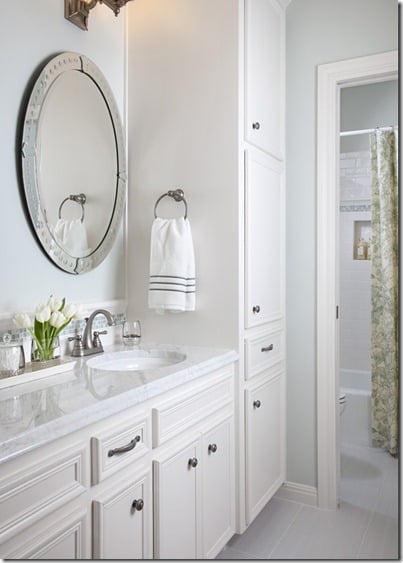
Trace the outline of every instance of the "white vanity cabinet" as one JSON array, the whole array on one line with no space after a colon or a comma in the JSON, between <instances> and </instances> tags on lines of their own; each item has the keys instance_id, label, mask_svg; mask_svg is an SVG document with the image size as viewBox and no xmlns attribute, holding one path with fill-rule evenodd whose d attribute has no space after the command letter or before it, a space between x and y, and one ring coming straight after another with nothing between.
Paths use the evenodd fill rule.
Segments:
<instances>
[{"instance_id":1,"label":"white vanity cabinet","mask_svg":"<svg viewBox=\"0 0 403 563\"><path fill-rule=\"evenodd\" d=\"M225 545L234 533L235 511L235 476L233 373L232 369L224 369L192 389L158 405L153 410L153 420L156 440L163 443L154 457L154 557L162 559L181 559L214 558Z\"/></svg>"},{"instance_id":2,"label":"white vanity cabinet","mask_svg":"<svg viewBox=\"0 0 403 563\"><path fill-rule=\"evenodd\" d=\"M168 390L61 438L0 464L0 556L12 559L28 558L51 559L103 559L214 558L234 533L235 508L234 503L234 366L226 361L223 367L190 378L172 388L172 376L168 378Z\"/></svg>"},{"instance_id":3,"label":"white vanity cabinet","mask_svg":"<svg viewBox=\"0 0 403 563\"><path fill-rule=\"evenodd\" d=\"M126 478L108 487L101 496L97 495L93 503L93 559L152 559L152 476L149 468L145 468L136 478L132 475L127 474Z\"/></svg>"},{"instance_id":4,"label":"white vanity cabinet","mask_svg":"<svg viewBox=\"0 0 403 563\"><path fill-rule=\"evenodd\" d=\"M266 152L279 159L284 159L284 135L282 115L284 111L284 66L282 62L284 55L285 16L283 9L276 0L245 0L245 140Z\"/></svg>"},{"instance_id":5,"label":"white vanity cabinet","mask_svg":"<svg viewBox=\"0 0 403 563\"><path fill-rule=\"evenodd\" d=\"M154 461L154 521L155 533L154 554L157 559L194 559L199 558L198 547L200 540L200 519L197 515L200 505L200 489L201 485L200 472L201 463L200 458L200 441L196 439L169 452L161 458Z\"/></svg>"},{"instance_id":6,"label":"white vanity cabinet","mask_svg":"<svg viewBox=\"0 0 403 563\"><path fill-rule=\"evenodd\" d=\"M50 559L80 559L90 556L88 505L86 494L89 484L89 449L84 441L73 437L28 453L4 464L0 465L0 556L9 559L25 559L29 558Z\"/></svg>"},{"instance_id":7,"label":"white vanity cabinet","mask_svg":"<svg viewBox=\"0 0 403 563\"><path fill-rule=\"evenodd\" d=\"M155 533L154 556L160 559L183 559L214 558L234 534L235 508L233 426L233 412L223 420L214 424L212 428L202 433L192 441L174 446L164 453L161 458L154 460L154 486Z\"/></svg>"}]
</instances>

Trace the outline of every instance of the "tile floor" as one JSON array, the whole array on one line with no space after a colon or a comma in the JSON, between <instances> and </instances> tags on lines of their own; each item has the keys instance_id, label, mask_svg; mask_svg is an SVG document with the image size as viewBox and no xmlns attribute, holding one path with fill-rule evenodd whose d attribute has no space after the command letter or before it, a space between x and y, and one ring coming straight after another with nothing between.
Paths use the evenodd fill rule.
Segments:
<instances>
[{"instance_id":1,"label":"tile floor","mask_svg":"<svg viewBox=\"0 0 403 563\"><path fill-rule=\"evenodd\" d=\"M224 550L218 555L217 559L231 560L264 559L362 559L395 560L399 558L399 524L398 461L382 450L368 447L352 445L343 445L341 453L341 484L340 491L341 501L340 508L335 511L327 511L274 497L263 510L242 536L234 536Z\"/></svg>"}]
</instances>

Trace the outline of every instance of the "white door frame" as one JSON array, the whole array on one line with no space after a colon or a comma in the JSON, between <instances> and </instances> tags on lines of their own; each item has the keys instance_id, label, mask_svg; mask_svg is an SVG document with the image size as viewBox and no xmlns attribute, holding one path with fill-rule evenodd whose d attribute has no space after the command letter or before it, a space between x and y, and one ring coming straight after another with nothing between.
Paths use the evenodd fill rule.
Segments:
<instances>
[{"instance_id":1,"label":"white door frame","mask_svg":"<svg viewBox=\"0 0 403 563\"><path fill-rule=\"evenodd\" d=\"M338 184L339 178L339 140L340 88L393 79L398 77L398 50L384 53L351 59L318 66L317 152L317 320L316 339L317 361L317 478L318 507L334 510L338 506L339 468L338 433L339 429L338 384L338 323L336 317L336 307L338 303L338 237L339 233L338 220L339 196Z\"/></svg>"}]
</instances>

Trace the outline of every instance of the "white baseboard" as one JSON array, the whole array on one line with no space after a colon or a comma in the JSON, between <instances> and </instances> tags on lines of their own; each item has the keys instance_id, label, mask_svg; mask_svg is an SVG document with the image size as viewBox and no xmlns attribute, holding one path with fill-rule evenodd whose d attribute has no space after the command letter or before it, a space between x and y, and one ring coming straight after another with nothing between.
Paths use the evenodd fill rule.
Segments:
<instances>
[{"instance_id":1,"label":"white baseboard","mask_svg":"<svg viewBox=\"0 0 403 563\"><path fill-rule=\"evenodd\" d=\"M297 483L289 482L285 482L276 493L275 497L296 502L304 504L311 506L317 506L317 491L316 487L309 486Z\"/></svg>"}]
</instances>

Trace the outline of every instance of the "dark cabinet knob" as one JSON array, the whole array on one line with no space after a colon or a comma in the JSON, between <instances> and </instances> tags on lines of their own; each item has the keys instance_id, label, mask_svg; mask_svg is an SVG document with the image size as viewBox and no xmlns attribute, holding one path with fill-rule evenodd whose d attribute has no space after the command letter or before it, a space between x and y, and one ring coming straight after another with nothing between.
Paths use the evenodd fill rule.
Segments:
<instances>
[{"instance_id":1,"label":"dark cabinet knob","mask_svg":"<svg viewBox=\"0 0 403 563\"><path fill-rule=\"evenodd\" d=\"M261 406L261 401L259 400L255 400L253 403L254 408L260 408Z\"/></svg>"},{"instance_id":2,"label":"dark cabinet knob","mask_svg":"<svg viewBox=\"0 0 403 563\"><path fill-rule=\"evenodd\" d=\"M254 306L253 306L252 310L254 314L256 314L260 312L260 306L258 305Z\"/></svg>"},{"instance_id":3,"label":"dark cabinet knob","mask_svg":"<svg viewBox=\"0 0 403 563\"><path fill-rule=\"evenodd\" d=\"M217 444L213 443L211 444L209 444L208 449L209 453L215 453L217 450L218 449Z\"/></svg>"},{"instance_id":4,"label":"dark cabinet knob","mask_svg":"<svg viewBox=\"0 0 403 563\"><path fill-rule=\"evenodd\" d=\"M198 464L198 462L197 458L193 457L195 458L190 458L188 462L188 466L189 468L191 467L195 468Z\"/></svg>"},{"instance_id":5,"label":"dark cabinet knob","mask_svg":"<svg viewBox=\"0 0 403 563\"><path fill-rule=\"evenodd\" d=\"M137 511L141 511L142 510L144 506L144 502L143 499L137 499L133 501L132 505L132 509Z\"/></svg>"},{"instance_id":6,"label":"dark cabinet knob","mask_svg":"<svg viewBox=\"0 0 403 563\"><path fill-rule=\"evenodd\" d=\"M255 122L252 124L252 128L255 130L259 130L260 128L260 124L259 122Z\"/></svg>"}]
</instances>

